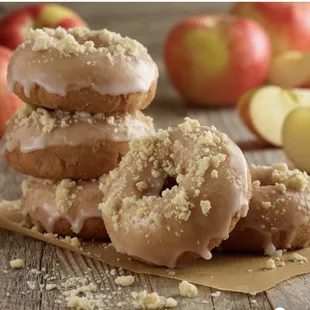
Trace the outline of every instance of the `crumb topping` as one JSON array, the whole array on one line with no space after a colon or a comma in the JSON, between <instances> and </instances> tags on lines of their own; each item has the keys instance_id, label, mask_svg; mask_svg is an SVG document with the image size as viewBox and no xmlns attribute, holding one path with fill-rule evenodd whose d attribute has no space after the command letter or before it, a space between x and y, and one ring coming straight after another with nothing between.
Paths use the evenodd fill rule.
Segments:
<instances>
[{"instance_id":1,"label":"crumb topping","mask_svg":"<svg viewBox=\"0 0 310 310\"><path fill-rule=\"evenodd\" d=\"M265 266L266 269L269 270L276 269L277 267L275 263L275 260L271 258L267 260Z\"/></svg>"},{"instance_id":2,"label":"crumb topping","mask_svg":"<svg viewBox=\"0 0 310 310\"><path fill-rule=\"evenodd\" d=\"M296 169L292 170L289 170L287 164L283 163L279 163L272 166L273 170L272 169L271 181L275 183L277 188L283 190L284 191L287 189L295 190L300 192L300 191L304 190L307 185L308 187L309 179L309 178L307 174L302 172L301 171ZM285 190L283 189L285 185Z\"/></svg>"},{"instance_id":3,"label":"crumb topping","mask_svg":"<svg viewBox=\"0 0 310 310\"><path fill-rule=\"evenodd\" d=\"M13 259L15 260L11 260L10 263L11 268L15 269L19 269L23 267L24 267L24 260L22 259Z\"/></svg>"},{"instance_id":4,"label":"crumb topping","mask_svg":"<svg viewBox=\"0 0 310 310\"><path fill-rule=\"evenodd\" d=\"M273 185L276 187L276 191L284 193L287 190L291 190L299 192L303 191L309 184L309 177L306 172L302 172L297 169L289 170L286 163L277 163L271 167L267 166L258 166L252 165L251 168L252 175L254 175L254 177L261 178L259 181L263 185ZM256 180L252 183L256 182ZM259 174L262 173L262 175Z\"/></svg>"},{"instance_id":5,"label":"crumb topping","mask_svg":"<svg viewBox=\"0 0 310 310\"><path fill-rule=\"evenodd\" d=\"M207 215L211 208L211 204L209 200L203 200L200 202L200 206L203 214L206 215Z\"/></svg>"},{"instance_id":6,"label":"crumb topping","mask_svg":"<svg viewBox=\"0 0 310 310\"><path fill-rule=\"evenodd\" d=\"M25 42L19 46L24 49L27 45L32 43L32 50L36 52L43 52L52 48L56 49L60 54L66 57L72 57L72 55L80 55L92 53L100 53L112 57L116 55L125 57L128 56L136 56L142 52L146 53L147 49L142 44L135 40L128 37L123 37L119 34L105 29L97 31L84 28L75 28L67 30L63 28L59 27L55 29L48 28L38 29L30 29L26 36Z\"/></svg>"},{"instance_id":7,"label":"crumb topping","mask_svg":"<svg viewBox=\"0 0 310 310\"><path fill-rule=\"evenodd\" d=\"M139 293L138 293L137 297L138 301L134 302L133 304L136 309L154 309L173 308L177 306L177 301L173 298L166 298L162 296L158 295L158 293L154 292L153 293L149 293L145 290Z\"/></svg>"},{"instance_id":8,"label":"crumb topping","mask_svg":"<svg viewBox=\"0 0 310 310\"><path fill-rule=\"evenodd\" d=\"M307 261L309 260L305 257L297 253L293 253L290 259L291 261L301 263L301 264L309 262Z\"/></svg>"},{"instance_id":9,"label":"crumb topping","mask_svg":"<svg viewBox=\"0 0 310 310\"><path fill-rule=\"evenodd\" d=\"M73 188L75 187L76 183L77 182L68 179L64 179L59 182L59 184L55 185L55 193L56 199L55 197L56 204L56 208L62 213L66 213L70 207L71 207L76 196L75 194L70 193Z\"/></svg>"},{"instance_id":10,"label":"crumb topping","mask_svg":"<svg viewBox=\"0 0 310 310\"><path fill-rule=\"evenodd\" d=\"M135 281L135 277L131 275L127 275L129 276L120 276L115 279L115 283L122 286L128 286L132 285Z\"/></svg>"},{"instance_id":11,"label":"crumb topping","mask_svg":"<svg viewBox=\"0 0 310 310\"><path fill-rule=\"evenodd\" d=\"M25 103L21 108L20 107L10 121L15 129L27 127L33 127L46 133L50 132L56 128L65 128L78 123L83 123L94 124L100 122L105 123L109 126L115 127L115 132L116 134L121 126L130 134L132 127L132 121L137 120L142 121L148 129L153 130L153 118L146 116L141 112L137 111L134 113L116 113L112 114L98 113L93 114L84 112L70 112L59 110L49 110L42 108L33 106Z\"/></svg>"},{"instance_id":12,"label":"crumb topping","mask_svg":"<svg viewBox=\"0 0 310 310\"><path fill-rule=\"evenodd\" d=\"M198 290L196 286L192 284L187 281L183 281L179 284L179 288L180 294L181 296L190 297L196 297L198 294Z\"/></svg>"}]
</instances>

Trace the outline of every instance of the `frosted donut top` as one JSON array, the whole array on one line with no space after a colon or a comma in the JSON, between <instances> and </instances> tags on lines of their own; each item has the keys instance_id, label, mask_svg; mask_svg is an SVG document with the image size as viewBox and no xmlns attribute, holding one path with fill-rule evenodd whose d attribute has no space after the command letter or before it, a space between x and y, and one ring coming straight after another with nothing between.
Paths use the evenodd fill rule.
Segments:
<instances>
[{"instance_id":1,"label":"frosted donut top","mask_svg":"<svg viewBox=\"0 0 310 310\"><path fill-rule=\"evenodd\" d=\"M74 91L84 88L89 88L103 95L119 95L140 92L147 92L151 86L158 78L158 71L157 67L144 46L137 41L105 29L97 31L81 28L76 28L68 30L58 27L57 29L43 28L29 31L24 42L18 47L11 58L8 70L8 80L9 90L13 93L15 84L18 83L23 86L25 95L29 97L32 88L36 85L40 86L50 93L65 96L67 91Z\"/></svg>"}]
</instances>

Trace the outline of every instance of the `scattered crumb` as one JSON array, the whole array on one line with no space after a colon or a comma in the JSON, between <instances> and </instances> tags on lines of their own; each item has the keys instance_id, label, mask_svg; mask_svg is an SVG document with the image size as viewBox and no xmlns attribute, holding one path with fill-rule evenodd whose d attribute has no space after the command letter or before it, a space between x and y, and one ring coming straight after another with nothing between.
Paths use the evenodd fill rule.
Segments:
<instances>
[{"instance_id":1,"label":"scattered crumb","mask_svg":"<svg viewBox=\"0 0 310 310\"><path fill-rule=\"evenodd\" d=\"M295 253L293 253L290 259L290 260L294 262L298 262L302 264L309 261L308 260L306 257L305 257L299 254Z\"/></svg>"},{"instance_id":2,"label":"scattered crumb","mask_svg":"<svg viewBox=\"0 0 310 310\"><path fill-rule=\"evenodd\" d=\"M115 276L117 273L116 269L112 269L111 268L110 275Z\"/></svg>"},{"instance_id":3,"label":"scattered crumb","mask_svg":"<svg viewBox=\"0 0 310 310\"><path fill-rule=\"evenodd\" d=\"M16 260L11 260L10 263L11 268L16 269L18 269L24 267L24 260L22 259L14 259Z\"/></svg>"},{"instance_id":4,"label":"scattered crumb","mask_svg":"<svg viewBox=\"0 0 310 310\"><path fill-rule=\"evenodd\" d=\"M181 296L192 297L194 297L198 295L198 290L196 286L186 281L182 281L179 285L179 289L180 293Z\"/></svg>"},{"instance_id":5,"label":"scattered crumb","mask_svg":"<svg viewBox=\"0 0 310 310\"><path fill-rule=\"evenodd\" d=\"M53 289L57 288L57 285L55 284L46 284L46 287L45 287L47 291L53 290Z\"/></svg>"},{"instance_id":6,"label":"scattered crumb","mask_svg":"<svg viewBox=\"0 0 310 310\"><path fill-rule=\"evenodd\" d=\"M211 293L211 296L216 298L221 296L221 292L219 291L215 291L217 292Z\"/></svg>"},{"instance_id":7,"label":"scattered crumb","mask_svg":"<svg viewBox=\"0 0 310 310\"><path fill-rule=\"evenodd\" d=\"M115 283L122 286L128 286L132 285L135 281L135 277L131 275L127 275L129 276L120 276L115 279Z\"/></svg>"},{"instance_id":8,"label":"scattered crumb","mask_svg":"<svg viewBox=\"0 0 310 310\"><path fill-rule=\"evenodd\" d=\"M31 269L31 271L30 272L35 275L37 275L41 274L41 271L40 271L36 269Z\"/></svg>"},{"instance_id":9,"label":"scattered crumb","mask_svg":"<svg viewBox=\"0 0 310 310\"><path fill-rule=\"evenodd\" d=\"M177 301L173 298L166 298L157 294L156 292L151 293L147 293L146 289L138 294L138 301L133 302L134 307L137 309L154 309L154 310L158 309L169 308L173 308L177 306Z\"/></svg>"},{"instance_id":10,"label":"scattered crumb","mask_svg":"<svg viewBox=\"0 0 310 310\"><path fill-rule=\"evenodd\" d=\"M66 237L62 239L63 238L59 239L62 240L68 243L77 248L80 248L81 244L78 238L77 237L73 237L67 236Z\"/></svg>"},{"instance_id":11,"label":"scattered crumb","mask_svg":"<svg viewBox=\"0 0 310 310\"><path fill-rule=\"evenodd\" d=\"M131 295L133 299L137 299L138 295L138 293L134 291L135 292L131 292Z\"/></svg>"},{"instance_id":12,"label":"scattered crumb","mask_svg":"<svg viewBox=\"0 0 310 310\"><path fill-rule=\"evenodd\" d=\"M271 258L267 260L265 265L265 269L268 270L275 269L277 268L275 262L275 260Z\"/></svg>"},{"instance_id":13,"label":"scattered crumb","mask_svg":"<svg viewBox=\"0 0 310 310\"><path fill-rule=\"evenodd\" d=\"M34 290L36 287L36 282L32 281L27 281L27 286L32 290Z\"/></svg>"}]
</instances>

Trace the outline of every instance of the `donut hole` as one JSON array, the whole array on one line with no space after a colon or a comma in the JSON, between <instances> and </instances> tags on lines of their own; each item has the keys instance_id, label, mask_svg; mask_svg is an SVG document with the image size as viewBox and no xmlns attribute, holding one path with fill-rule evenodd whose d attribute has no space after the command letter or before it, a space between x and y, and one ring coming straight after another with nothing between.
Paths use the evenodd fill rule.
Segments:
<instances>
[{"instance_id":1,"label":"donut hole","mask_svg":"<svg viewBox=\"0 0 310 310\"><path fill-rule=\"evenodd\" d=\"M173 188L174 186L178 186L178 184L176 180L176 178L169 176L167 177L166 178L160 191L160 195L162 198L162 193L166 190L168 189L169 190Z\"/></svg>"}]
</instances>

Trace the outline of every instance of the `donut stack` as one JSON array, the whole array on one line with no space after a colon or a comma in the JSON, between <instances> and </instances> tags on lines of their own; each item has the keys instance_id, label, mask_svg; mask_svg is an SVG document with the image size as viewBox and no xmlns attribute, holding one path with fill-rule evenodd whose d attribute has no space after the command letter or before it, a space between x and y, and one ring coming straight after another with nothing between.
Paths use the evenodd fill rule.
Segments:
<instances>
[{"instance_id":1,"label":"donut stack","mask_svg":"<svg viewBox=\"0 0 310 310\"><path fill-rule=\"evenodd\" d=\"M158 68L144 47L136 41L107 30L93 31L82 28L72 29L68 31L62 28L31 30L26 39L17 49L11 58L8 70L8 82L10 91L15 93L26 103L14 116L8 124L4 140L4 156L7 162L18 171L31 176L22 186L23 193L22 206L31 224L46 232L69 236L77 235L82 238L105 239L107 235L98 205L103 199L99 184L104 184L105 174L117 167L122 157L128 150L128 144L131 139L154 134L153 120L138 110L146 108L154 98L157 84Z\"/></svg>"}]
</instances>

